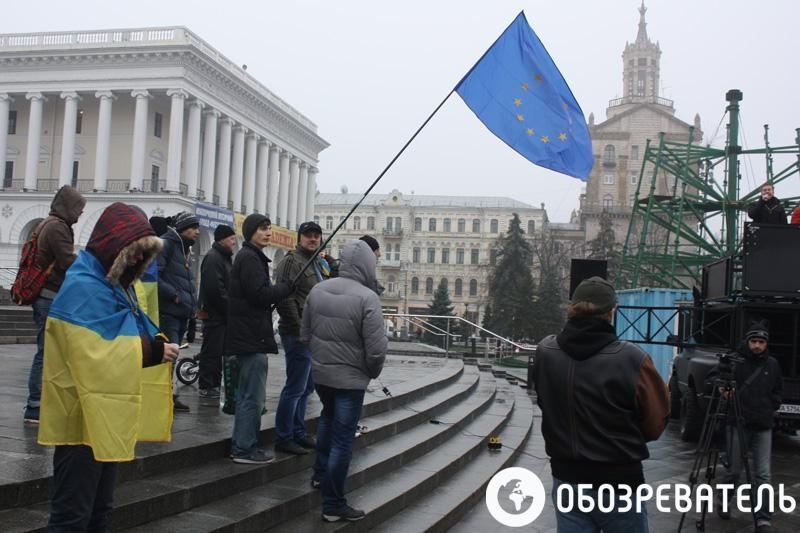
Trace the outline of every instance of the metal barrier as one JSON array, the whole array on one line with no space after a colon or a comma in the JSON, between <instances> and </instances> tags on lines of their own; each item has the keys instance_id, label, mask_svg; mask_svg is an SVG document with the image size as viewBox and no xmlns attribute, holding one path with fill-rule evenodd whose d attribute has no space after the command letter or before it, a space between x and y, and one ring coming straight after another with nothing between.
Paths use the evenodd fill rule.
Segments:
<instances>
[{"instance_id":1,"label":"metal barrier","mask_svg":"<svg viewBox=\"0 0 800 533\"><path fill-rule=\"evenodd\" d=\"M17 275L18 267L0 267L0 288L10 289Z\"/></svg>"}]
</instances>

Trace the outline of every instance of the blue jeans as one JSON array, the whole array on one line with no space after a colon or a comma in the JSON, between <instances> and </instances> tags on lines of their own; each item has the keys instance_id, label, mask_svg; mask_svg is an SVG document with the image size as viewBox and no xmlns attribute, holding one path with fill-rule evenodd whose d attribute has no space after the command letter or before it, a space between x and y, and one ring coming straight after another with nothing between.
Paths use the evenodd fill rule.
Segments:
<instances>
[{"instance_id":1,"label":"blue jeans","mask_svg":"<svg viewBox=\"0 0 800 533\"><path fill-rule=\"evenodd\" d=\"M276 412L275 426L277 442L306 437L305 418L308 397L315 390L311 374L311 353L308 345L300 343L295 335L280 335L285 352L286 368L286 381L281 393Z\"/></svg>"},{"instance_id":2,"label":"blue jeans","mask_svg":"<svg viewBox=\"0 0 800 533\"><path fill-rule=\"evenodd\" d=\"M578 495L578 485L553 478L553 487L551 495L556 510L557 526L558 533L616 533L648 533L648 520L646 508L643 504L641 513L636 513L635 487L631 487L633 491L631 498L633 505L630 511L622 512L616 510L605 513L596 508L599 502L597 490L584 490L583 494L590 495L595 503L595 508L590 512L584 512L577 509ZM557 490L560 485L571 485L573 489L573 509L567 513L563 513L558 510L557 497ZM618 497L617 507L622 506L622 502Z\"/></svg>"},{"instance_id":3,"label":"blue jeans","mask_svg":"<svg viewBox=\"0 0 800 533\"><path fill-rule=\"evenodd\" d=\"M345 484L352 456L352 446L356 429L361 413L365 391L359 390L337 389L317 384L315 387L323 406L317 429L317 453L314 468L314 478L320 481L323 500L323 512L332 512L347 504L344 494Z\"/></svg>"},{"instance_id":4,"label":"blue jeans","mask_svg":"<svg viewBox=\"0 0 800 533\"><path fill-rule=\"evenodd\" d=\"M772 430L750 430L744 429L745 451L751 453L753 468L753 482L756 487L771 483L771 471L770 466L772 439ZM743 468L738 438L735 426L727 425L726 430L727 455L729 464L722 479L724 483L731 483L738 486ZM769 510L769 505L760 505L757 499L757 492L751 490L750 505L754 505L756 510L755 514L757 523L770 523L772 514Z\"/></svg>"},{"instance_id":5,"label":"blue jeans","mask_svg":"<svg viewBox=\"0 0 800 533\"><path fill-rule=\"evenodd\" d=\"M53 458L54 482L55 487L51 505L51 513L46 531L50 533L73 532L82 531L101 532L106 530L113 505L114 488L117 470L117 462L99 462L94 459L92 450L87 446L77 445L75 446L56 446Z\"/></svg>"},{"instance_id":6,"label":"blue jeans","mask_svg":"<svg viewBox=\"0 0 800 533\"><path fill-rule=\"evenodd\" d=\"M27 404L27 408L38 411L40 405L42 388L43 358L44 354L44 339L46 322L53 299L39 297L34 302L32 306L34 320L37 326L37 350L34 356L30 370L28 383L29 393Z\"/></svg>"},{"instance_id":7,"label":"blue jeans","mask_svg":"<svg viewBox=\"0 0 800 533\"><path fill-rule=\"evenodd\" d=\"M236 355L240 366L238 387L236 391L236 407L231 446L231 455L239 457L246 456L259 449L258 437L261 424L261 416L265 401L265 391L267 376L267 353L251 353L253 354Z\"/></svg>"}]
</instances>

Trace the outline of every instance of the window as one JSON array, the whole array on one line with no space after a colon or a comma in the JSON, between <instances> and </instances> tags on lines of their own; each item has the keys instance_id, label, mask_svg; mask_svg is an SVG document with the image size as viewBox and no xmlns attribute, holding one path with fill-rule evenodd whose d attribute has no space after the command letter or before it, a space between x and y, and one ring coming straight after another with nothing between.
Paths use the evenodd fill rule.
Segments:
<instances>
[{"instance_id":1,"label":"window","mask_svg":"<svg viewBox=\"0 0 800 533\"><path fill-rule=\"evenodd\" d=\"M641 66L646 66L647 64L647 59L645 58L639 58L638 61L638 65Z\"/></svg>"},{"instance_id":2,"label":"window","mask_svg":"<svg viewBox=\"0 0 800 533\"><path fill-rule=\"evenodd\" d=\"M394 225L395 231L400 232L401 232L402 228L402 218L400 217L395 217L394 221Z\"/></svg>"},{"instance_id":3,"label":"window","mask_svg":"<svg viewBox=\"0 0 800 533\"><path fill-rule=\"evenodd\" d=\"M162 135L163 114L156 112L154 118L154 136L161 139Z\"/></svg>"},{"instance_id":4,"label":"window","mask_svg":"<svg viewBox=\"0 0 800 533\"><path fill-rule=\"evenodd\" d=\"M411 293L414 294L418 294L419 290L419 278L415 277L413 277L411 281Z\"/></svg>"},{"instance_id":5,"label":"window","mask_svg":"<svg viewBox=\"0 0 800 533\"><path fill-rule=\"evenodd\" d=\"M490 252L490 265L494 266L495 265L496 265L498 253L496 249L491 249Z\"/></svg>"},{"instance_id":6,"label":"window","mask_svg":"<svg viewBox=\"0 0 800 533\"><path fill-rule=\"evenodd\" d=\"M319 225L320 221L320 217L317 215L315 215L313 219L314 222Z\"/></svg>"},{"instance_id":7,"label":"window","mask_svg":"<svg viewBox=\"0 0 800 533\"><path fill-rule=\"evenodd\" d=\"M532 236L535 232L535 228L536 224L535 225L535 220L529 220L527 224L527 233Z\"/></svg>"},{"instance_id":8,"label":"window","mask_svg":"<svg viewBox=\"0 0 800 533\"><path fill-rule=\"evenodd\" d=\"M633 95L634 89L634 76L632 72L631 72L628 77L628 95Z\"/></svg>"},{"instance_id":9,"label":"window","mask_svg":"<svg viewBox=\"0 0 800 533\"><path fill-rule=\"evenodd\" d=\"M614 179L614 175L612 174L605 174L603 177L603 184L608 185L613 185L615 180Z\"/></svg>"},{"instance_id":10,"label":"window","mask_svg":"<svg viewBox=\"0 0 800 533\"><path fill-rule=\"evenodd\" d=\"M638 178L636 174L630 176L630 182L632 185L636 185L638 182Z\"/></svg>"},{"instance_id":11,"label":"window","mask_svg":"<svg viewBox=\"0 0 800 533\"><path fill-rule=\"evenodd\" d=\"M478 219L473 219L472 222L472 232L475 233L480 233L480 220Z\"/></svg>"},{"instance_id":12,"label":"window","mask_svg":"<svg viewBox=\"0 0 800 533\"><path fill-rule=\"evenodd\" d=\"M433 279L429 276L426 280L425 287L425 294L429 295L433 293Z\"/></svg>"},{"instance_id":13,"label":"window","mask_svg":"<svg viewBox=\"0 0 800 533\"><path fill-rule=\"evenodd\" d=\"M427 262L430 263L434 263L435 261L435 248L431 247L427 249Z\"/></svg>"},{"instance_id":14,"label":"window","mask_svg":"<svg viewBox=\"0 0 800 533\"><path fill-rule=\"evenodd\" d=\"M604 151L603 160L603 164L607 165L610 164L615 164L616 160L615 149L614 145L609 144L605 146Z\"/></svg>"},{"instance_id":15,"label":"window","mask_svg":"<svg viewBox=\"0 0 800 533\"><path fill-rule=\"evenodd\" d=\"M471 252L471 259L470 264L475 265L479 264L479 250L477 249L472 249Z\"/></svg>"},{"instance_id":16,"label":"window","mask_svg":"<svg viewBox=\"0 0 800 533\"><path fill-rule=\"evenodd\" d=\"M360 230L361 228L361 219L359 216L355 216L353 219L353 229L356 230Z\"/></svg>"},{"instance_id":17,"label":"window","mask_svg":"<svg viewBox=\"0 0 800 533\"><path fill-rule=\"evenodd\" d=\"M646 72L643 70L638 71L637 84L637 96L645 96Z\"/></svg>"},{"instance_id":18,"label":"window","mask_svg":"<svg viewBox=\"0 0 800 533\"><path fill-rule=\"evenodd\" d=\"M82 125L84 113L84 109L79 109L77 113L76 122L76 129L75 133L77 134L81 134L82 132Z\"/></svg>"},{"instance_id":19,"label":"window","mask_svg":"<svg viewBox=\"0 0 800 533\"><path fill-rule=\"evenodd\" d=\"M371 217L367 217L367 230L374 230L375 228L375 217L369 216Z\"/></svg>"},{"instance_id":20,"label":"window","mask_svg":"<svg viewBox=\"0 0 800 533\"><path fill-rule=\"evenodd\" d=\"M440 286L441 284L446 290L448 287L448 282L447 278L441 278L440 282Z\"/></svg>"},{"instance_id":21,"label":"window","mask_svg":"<svg viewBox=\"0 0 800 533\"><path fill-rule=\"evenodd\" d=\"M450 252L449 248L443 248L441 252L442 264L449 264L449 258Z\"/></svg>"},{"instance_id":22,"label":"window","mask_svg":"<svg viewBox=\"0 0 800 533\"><path fill-rule=\"evenodd\" d=\"M637 145L631 145L631 149L630 158L632 160L638 160L639 158L639 146Z\"/></svg>"},{"instance_id":23,"label":"window","mask_svg":"<svg viewBox=\"0 0 800 533\"><path fill-rule=\"evenodd\" d=\"M157 165L151 165L151 171L150 192L159 192L159 183L160 167Z\"/></svg>"},{"instance_id":24,"label":"window","mask_svg":"<svg viewBox=\"0 0 800 533\"><path fill-rule=\"evenodd\" d=\"M346 230L347 229L346 222L343 223L344 220L345 222L345 218L344 216L340 216L339 218L339 222L342 223L341 228L342 229Z\"/></svg>"},{"instance_id":25,"label":"window","mask_svg":"<svg viewBox=\"0 0 800 533\"><path fill-rule=\"evenodd\" d=\"M415 263L420 263L421 249L418 247L414 247L412 253L412 262Z\"/></svg>"},{"instance_id":26,"label":"window","mask_svg":"<svg viewBox=\"0 0 800 533\"><path fill-rule=\"evenodd\" d=\"M478 290L478 283L476 279L471 279L469 285L469 296L477 296Z\"/></svg>"},{"instance_id":27,"label":"window","mask_svg":"<svg viewBox=\"0 0 800 533\"><path fill-rule=\"evenodd\" d=\"M72 187L77 189L78 185L77 184L78 180L79 166L79 162L77 161L73 161L72 173L71 184Z\"/></svg>"},{"instance_id":28,"label":"window","mask_svg":"<svg viewBox=\"0 0 800 533\"><path fill-rule=\"evenodd\" d=\"M11 187L13 178L14 162L12 161L6 161L5 166L3 184L3 188L7 189Z\"/></svg>"},{"instance_id":29,"label":"window","mask_svg":"<svg viewBox=\"0 0 800 533\"><path fill-rule=\"evenodd\" d=\"M391 232L393 229L393 218L391 217L387 217L385 221L385 228L386 230Z\"/></svg>"},{"instance_id":30,"label":"window","mask_svg":"<svg viewBox=\"0 0 800 533\"><path fill-rule=\"evenodd\" d=\"M392 255L392 248L393 250L392 244L386 244L385 247L385 251L384 249L386 260L387 260L391 261Z\"/></svg>"},{"instance_id":31,"label":"window","mask_svg":"<svg viewBox=\"0 0 800 533\"><path fill-rule=\"evenodd\" d=\"M10 135L16 134L17 122L17 110L10 110L8 117L8 126L7 133Z\"/></svg>"},{"instance_id":32,"label":"window","mask_svg":"<svg viewBox=\"0 0 800 533\"><path fill-rule=\"evenodd\" d=\"M387 292L391 293L395 293L396 291L396 279L394 275L390 275L387 279Z\"/></svg>"},{"instance_id":33,"label":"window","mask_svg":"<svg viewBox=\"0 0 800 533\"><path fill-rule=\"evenodd\" d=\"M606 194L603 198L603 208L605 209L609 209L613 207L614 203L613 196L610 194Z\"/></svg>"},{"instance_id":34,"label":"window","mask_svg":"<svg viewBox=\"0 0 800 533\"><path fill-rule=\"evenodd\" d=\"M416 217L414 220L414 231L418 231L417 232L421 231L422 225L422 221L421 217Z\"/></svg>"},{"instance_id":35,"label":"window","mask_svg":"<svg viewBox=\"0 0 800 533\"><path fill-rule=\"evenodd\" d=\"M327 216L326 219L325 229L328 230L332 230L333 228L333 217L331 216Z\"/></svg>"},{"instance_id":36,"label":"window","mask_svg":"<svg viewBox=\"0 0 800 533\"><path fill-rule=\"evenodd\" d=\"M455 282L454 292L455 296L462 296L463 292L463 283L461 279L457 278Z\"/></svg>"},{"instance_id":37,"label":"window","mask_svg":"<svg viewBox=\"0 0 800 533\"><path fill-rule=\"evenodd\" d=\"M401 248L399 243L398 242L395 246L394 259L396 261L400 261L400 248Z\"/></svg>"},{"instance_id":38,"label":"window","mask_svg":"<svg viewBox=\"0 0 800 533\"><path fill-rule=\"evenodd\" d=\"M450 218L447 218L443 219L443 232L451 232L451 220Z\"/></svg>"},{"instance_id":39,"label":"window","mask_svg":"<svg viewBox=\"0 0 800 533\"><path fill-rule=\"evenodd\" d=\"M456 251L456 264L460 264L458 265L464 264L465 254L465 250L462 248L457 248Z\"/></svg>"},{"instance_id":40,"label":"window","mask_svg":"<svg viewBox=\"0 0 800 533\"><path fill-rule=\"evenodd\" d=\"M497 219L491 219L490 222L490 233L499 233L499 224Z\"/></svg>"},{"instance_id":41,"label":"window","mask_svg":"<svg viewBox=\"0 0 800 533\"><path fill-rule=\"evenodd\" d=\"M436 222L437 222L435 218L430 218L429 221L429 231L434 232L436 231Z\"/></svg>"},{"instance_id":42,"label":"window","mask_svg":"<svg viewBox=\"0 0 800 533\"><path fill-rule=\"evenodd\" d=\"M465 219L458 219L457 226L457 230L459 233L463 233L466 231L465 228Z\"/></svg>"}]
</instances>

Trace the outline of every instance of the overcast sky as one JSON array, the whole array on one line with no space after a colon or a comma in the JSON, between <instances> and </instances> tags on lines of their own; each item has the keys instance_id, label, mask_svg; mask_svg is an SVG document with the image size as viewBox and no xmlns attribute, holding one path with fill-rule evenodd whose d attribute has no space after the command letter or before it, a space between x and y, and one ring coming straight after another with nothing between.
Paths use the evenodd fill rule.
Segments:
<instances>
[{"instance_id":1,"label":"overcast sky","mask_svg":"<svg viewBox=\"0 0 800 533\"><path fill-rule=\"evenodd\" d=\"M622 95L622 52L626 42L635 40L639 16L637 0L512 1L508 0L407 0L390 2L377 0L183 1L145 0L119 4L101 0L14 2L14 15L0 18L1 33L176 25L187 26L233 61L249 66L247 71L315 122L331 147L321 153L318 186L321 192L337 192L343 184L352 192L363 192L419 125L522 9L571 87L586 116L593 111L598 122L603 121L608 100ZM798 0L647 0L648 36L660 43L662 96L675 100L676 116L690 123L699 112L708 142L724 114L724 93L732 87L743 90L742 115L747 147L762 144L763 124L770 123L772 145L792 144L800 121L795 31L800 15ZM375 189L379 193L397 188L405 193L509 196L536 205L544 201L551 220L566 221L577 204L582 182L530 164L487 131L455 94ZM754 185L765 176L763 157L744 167L744 186ZM796 178L793 184L777 188L778 196L800 193ZM714 144L721 145L725 131L723 123Z\"/></svg>"}]
</instances>

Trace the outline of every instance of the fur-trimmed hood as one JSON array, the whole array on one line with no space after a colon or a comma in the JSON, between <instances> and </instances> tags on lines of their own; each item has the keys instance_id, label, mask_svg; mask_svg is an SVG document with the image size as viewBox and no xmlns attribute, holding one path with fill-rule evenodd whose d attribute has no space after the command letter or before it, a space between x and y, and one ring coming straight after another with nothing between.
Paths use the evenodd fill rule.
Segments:
<instances>
[{"instance_id":1,"label":"fur-trimmed hood","mask_svg":"<svg viewBox=\"0 0 800 533\"><path fill-rule=\"evenodd\" d=\"M147 269L152 261L157 257L163 246L163 242L161 238L153 236L146 236L138 239L122 249L115 259L106 277L109 282L118 284L127 285L132 281L141 277ZM128 259L137 257L140 253L144 259L136 263L135 267L128 267Z\"/></svg>"},{"instance_id":2,"label":"fur-trimmed hood","mask_svg":"<svg viewBox=\"0 0 800 533\"><path fill-rule=\"evenodd\" d=\"M116 280L121 279L121 274L127 265L120 257L125 249L135 242L144 239L142 243L127 251L126 255L136 251L149 252L145 257L152 258L151 251L155 249L157 253L161 248L161 240L155 237L155 234L143 212L139 208L116 201L105 209L96 223L86 247L87 251L94 255L109 274L114 268L116 275L112 278ZM148 241L146 237L153 237L156 239ZM117 265L122 260L122 266Z\"/></svg>"}]
</instances>

